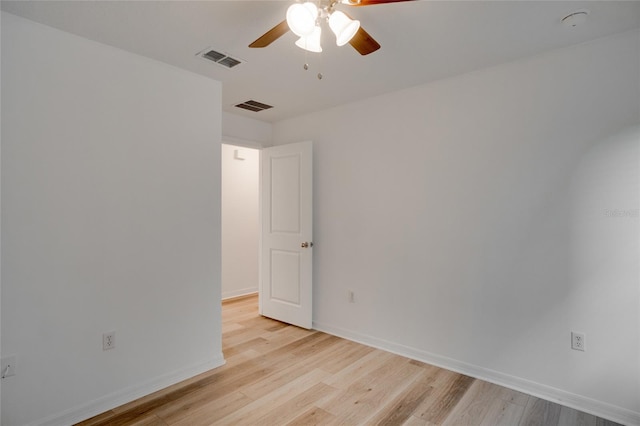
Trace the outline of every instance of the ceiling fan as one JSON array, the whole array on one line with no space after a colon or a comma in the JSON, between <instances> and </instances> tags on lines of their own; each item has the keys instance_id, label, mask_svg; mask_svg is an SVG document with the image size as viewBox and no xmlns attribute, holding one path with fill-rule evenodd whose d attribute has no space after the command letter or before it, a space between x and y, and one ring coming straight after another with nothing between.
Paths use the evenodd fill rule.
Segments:
<instances>
[{"instance_id":1,"label":"ceiling fan","mask_svg":"<svg viewBox=\"0 0 640 426\"><path fill-rule=\"evenodd\" d=\"M336 37L336 42L339 47L348 43L362 55L367 55L374 52L380 48L380 44L375 40L360 26L360 21L352 19L342 11L334 9L337 4L342 4L350 6L365 6L406 1L412 0L330 0L325 6L321 0L319 6L310 0L303 3L294 3L288 8L285 20L275 26L249 45L250 48L264 48L291 30L295 34L300 37L296 43L297 47L313 52L322 52L320 41L322 28L320 23L325 20Z\"/></svg>"}]
</instances>

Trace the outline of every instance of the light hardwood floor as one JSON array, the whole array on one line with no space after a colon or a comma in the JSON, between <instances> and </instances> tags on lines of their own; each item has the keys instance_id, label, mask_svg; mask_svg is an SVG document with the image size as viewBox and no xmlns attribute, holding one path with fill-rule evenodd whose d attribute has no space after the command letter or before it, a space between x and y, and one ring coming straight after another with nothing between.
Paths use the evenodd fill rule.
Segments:
<instances>
[{"instance_id":1,"label":"light hardwood floor","mask_svg":"<svg viewBox=\"0 0 640 426\"><path fill-rule=\"evenodd\" d=\"M330 424L351 425L467 425L490 426L576 425L611 426L616 423L476 379L316 331L308 331L259 316L257 312L257 295L223 302L223 351L227 363L223 366L80 423L84 426L110 425L265 425L269 426Z\"/></svg>"}]
</instances>

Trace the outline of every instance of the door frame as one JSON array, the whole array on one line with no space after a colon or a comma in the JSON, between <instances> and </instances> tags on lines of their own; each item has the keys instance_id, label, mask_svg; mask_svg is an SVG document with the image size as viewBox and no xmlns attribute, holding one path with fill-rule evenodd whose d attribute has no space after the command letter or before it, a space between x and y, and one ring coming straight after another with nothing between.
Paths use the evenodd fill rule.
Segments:
<instances>
[{"instance_id":1,"label":"door frame","mask_svg":"<svg viewBox=\"0 0 640 426\"><path fill-rule=\"evenodd\" d=\"M223 135L221 139L221 145L230 145L245 148L254 149L258 150L258 233L258 286L257 284L259 301L258 306L259 314L262 314L261 293L261 284L262 278L261 274L262 258L261 250L262 244L262 150L267 147L263 143ZM220 296L220 301L222 304L222 293ZM229 297L228 300L235 298L233 297ZM222 164L222 157L219 163ZM221 233L222 231L222 222L221 224ZM244 297L242 295L236 297ZM222 250L221 252L221 259L222 257ZM221 269L222 267L222 260L221 262Z\"/></svg>"},{"instance_id":2,"label":"door frame","mask_svg":"<svg viewBox=\"0 0 640 426\"><path fill-rule=\"evenodd\" d=\"M263 155L263 150L273 146L266 146L262 143L223 135L221 139L221 144L230 145L258 150L258 218L259 222L258 227L258 299L258 314L263 315L263 276L262 272L263 266L263 255L262 251L263 239L263 192L262 188L263 184L263 169L262 165ZM222 303L222 294L220 300Z\"/></svg>"}]
</instances>

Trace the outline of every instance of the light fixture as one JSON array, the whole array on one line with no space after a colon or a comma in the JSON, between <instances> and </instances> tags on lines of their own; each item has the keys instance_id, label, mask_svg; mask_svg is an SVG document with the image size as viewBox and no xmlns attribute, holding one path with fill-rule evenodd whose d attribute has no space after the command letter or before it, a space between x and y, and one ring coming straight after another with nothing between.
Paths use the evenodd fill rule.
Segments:
<instances>
[{"instance_id":1,"label":"light fixture","mask_svg":"<svg viewBox=\"0 0 640 426\"><path fill-rule=\"evenodd\" d=\"M295 44L299 47L305 50L312 52L318 53L322 52L321 41L321 27L317 24L311 34L307 36L303 36L298 39Z\"/></svg>"},{"instance_id":2,"label":"light fixture","mask_svg":"<svg viewBox=\"0 0 640 426\"><path fill-rule=\"evenodd\" d=\"M318 17L319 11L316 5L310 2L303 3L295 3L288 8L286 15L286 20L288 25L292 32L300 37L308 36L312 34L316 25L316 21Z\"/></svg>"},{"instance_id":3,"label":"light fixture","mask_svg":"<svg viewBox=\"0 0 640 426\"><path fill-rule=\"evenodd\" d=\"M286 17L286 22L290 30L300 38L295 43L298 47L311 52L322 52L321 41L321 29L320 22L326 20L336 37L336 45L341 46L346 44L353 38L360 28L360 21L349 18L346 14L341 11L332 8L340 0L331 0L328 6L320 7L310 1L293 3L287 10Z\"/></svg>"},{"instance_id":4,"label":"light fixture","mask_svg":"<svg viewBox=\"0 0 640 426\"><path fill-rule=\"evenodd\" d=\"M336 42L338 46L342 46L350 41L360 28L360 21L350 19L347 15L340 11L335 11L331 13L328 21L331 29L336 36Z\"/></svg>"}]
</instances>

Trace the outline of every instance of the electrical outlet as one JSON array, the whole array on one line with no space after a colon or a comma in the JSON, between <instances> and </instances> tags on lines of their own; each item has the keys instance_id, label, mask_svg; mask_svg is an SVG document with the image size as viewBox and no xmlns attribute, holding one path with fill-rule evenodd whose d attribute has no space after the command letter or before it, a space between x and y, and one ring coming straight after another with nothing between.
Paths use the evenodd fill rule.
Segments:
<instances>
[{"instance_id":1,"label":"electrical outlet","mask_svg":"<svg viewBox=\"0 0 640 426\"><path fill-rule=\"evenodd\" d=\"M355 296L353 290L348 290L348 299L349 303L355 303Z\"/></svg>"},{"instance_id":2,"label":"electrical outlet","mask_svg":"<svg viewBox=\"0 0 640 426\"><path fill-rule=\"evenodd\" d=\"M115 347L115 331L111 331L113 332L108 332L103 334L103 350L107 350L114 349Z\"/></svg>"},{"instance_id":3,"label":"electrical outlet","mask_svg":"<svg viewBox=\"0 0 640 426\"><path fill-rule=\"evenodd\" d=\"M1 359L0 372L2 379L12 376L16 375L16 357L15 355L9 356Z\"/></svg>"},{"instance_id":4,"label":"electrical outlet","mask_svg":"<svg viewBox=\"0 0 640 426\"><path fill-rule=\"evenodd\" d=\"M571 348L574 350L585 351L586 348L585 333L571 332Z\"/></svg>"}]
</instances>

